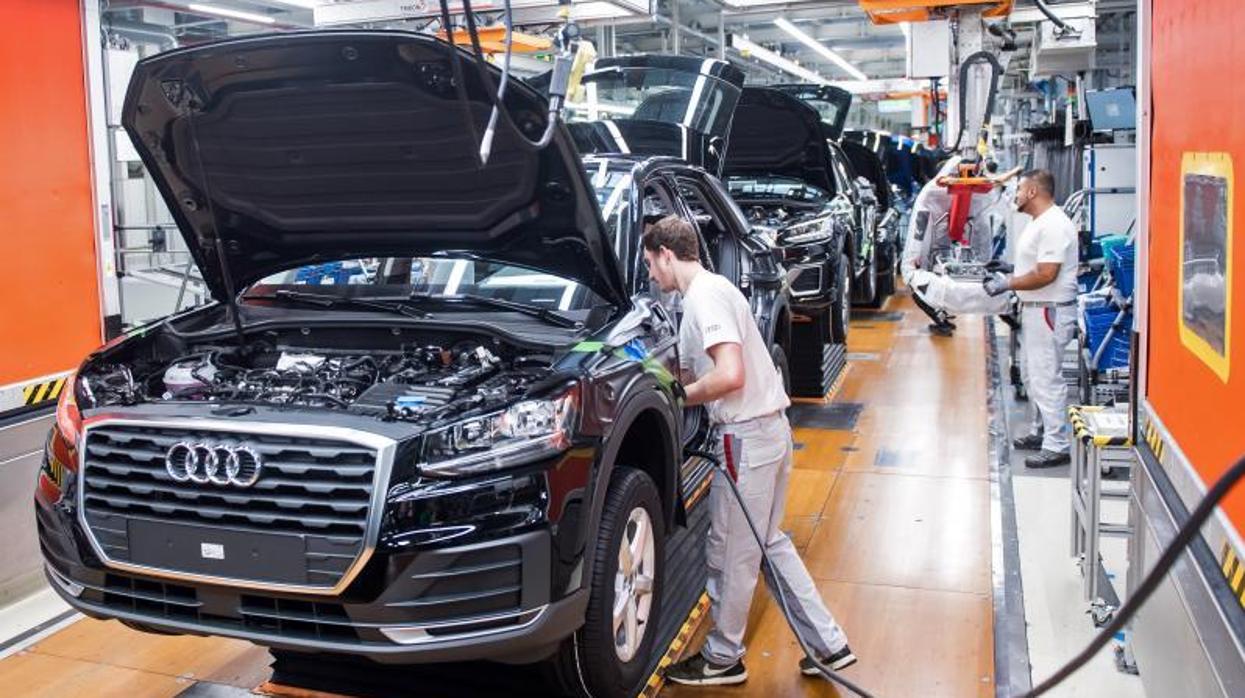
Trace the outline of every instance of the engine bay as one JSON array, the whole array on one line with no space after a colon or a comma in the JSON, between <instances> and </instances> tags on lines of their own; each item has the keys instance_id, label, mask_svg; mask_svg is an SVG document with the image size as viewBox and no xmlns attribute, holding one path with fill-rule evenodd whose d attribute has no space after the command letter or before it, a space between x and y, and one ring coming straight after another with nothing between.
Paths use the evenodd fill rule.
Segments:
<instances>
[{"instance_id":1,"label":"engine bay","mask_svg":"<svg viewBox=\"0 0 1245 698\"><path fill-rule=\"evenodd\" d=\"M504 344L464 339L445 346L437 344L402 344L398 348L374 351L306 347L258 341L247 345L203 344L168 361L145 358L122 362L104 361L87 365L78 377L78 390L85 407L163 402L217 402L332 409L390 420L430 421L471 411L501 407L523 396L532 385L549 374L549 358L518 353Z\"/></svg>"}]
</instances>

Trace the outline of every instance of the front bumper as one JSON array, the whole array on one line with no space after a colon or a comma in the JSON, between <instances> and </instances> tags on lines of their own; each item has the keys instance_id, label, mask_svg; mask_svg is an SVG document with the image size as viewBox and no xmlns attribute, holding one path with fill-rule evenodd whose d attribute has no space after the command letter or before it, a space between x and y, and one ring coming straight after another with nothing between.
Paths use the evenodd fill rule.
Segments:
<instances>
[{"instance_id":1,"label":"front bumper","mask_svg":"<svg viewBox=\"0 0 1245 698\"><path fill-rule=\"evenodd\" d=\"M379 577L383 591L373 598L348 599L301 596L234 587L187 584L176 580L122 573L94 565L76 555L78 531L58 525L56 512L35 506L46 573L53 588L70 605L91 617L120 619L172 633L234 637L277 649L350 654L395 664L480 660L531 662L549 655L583 623L588 591L580 590L553 601L550 597L551 538L547 529L471 544L374 558L363 576Z\"/></svg>"}]
</instances>

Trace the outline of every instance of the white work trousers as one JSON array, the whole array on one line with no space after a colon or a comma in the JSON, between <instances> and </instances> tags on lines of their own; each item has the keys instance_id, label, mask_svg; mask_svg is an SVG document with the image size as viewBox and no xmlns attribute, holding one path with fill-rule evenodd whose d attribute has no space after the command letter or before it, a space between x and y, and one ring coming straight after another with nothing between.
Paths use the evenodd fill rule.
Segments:
<instances>
[{"instance_id":1,"label":"white work trousers","mask_svg":"<svg viewBox=\"0 0 1245 698\"><path fill-rule=\"evenodd\" d=\"M1022 352L1024 359L1024 379L1031 406L1036 410L1034 427L1041 423L1043 438L1041 450L1063 453L1068 452L1070 447L1067 419L1067 385L1062 372L1062 359L1066 347L1075 337L1077 329L1076 305L1056 306L1022 306Z\"/></svg>"},{"instance_id":2,"label":"white work trousers","mask_svg":"<svg viewBox=\"0 0 1245 698\"><path fill-rule=\"evenodd\" d=\"M737 485L760 535L766 540L766 551L778 574L776 579L767 574L766 583L776 600L780 585L800 634L819 657L827 657L846 646L847 638L824 604L794 544L780 528L792 464L792 443L790 426L785 416L780 414L718 428L722 436L714 447L717 453L737 475ZM701 654L715 665L733 664L745 655L744 638L749 611L761 564L761 550L725 478L718 472L711 486L710 499L712 527L707 541L708 587L714 623Z\"/></svg>"}]
</instances>

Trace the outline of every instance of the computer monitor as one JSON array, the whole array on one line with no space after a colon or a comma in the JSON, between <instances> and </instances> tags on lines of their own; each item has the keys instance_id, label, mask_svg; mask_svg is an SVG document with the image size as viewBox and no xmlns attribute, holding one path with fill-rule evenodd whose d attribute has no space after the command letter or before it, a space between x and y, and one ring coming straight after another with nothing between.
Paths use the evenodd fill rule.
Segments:
<instances>
[{"instance_id":1,"label":"computer monitor","mask_svg":"<svg viewBox=\"0 0 1245 698\"><path fill-rule=\"evenodd\" d=\"M1104 90L1091 90L1086 92L1086 101L1093 130L1135 129L1137 125L1136 100L1133 88L1119 88Z\"/></svg>"}]
</instances>

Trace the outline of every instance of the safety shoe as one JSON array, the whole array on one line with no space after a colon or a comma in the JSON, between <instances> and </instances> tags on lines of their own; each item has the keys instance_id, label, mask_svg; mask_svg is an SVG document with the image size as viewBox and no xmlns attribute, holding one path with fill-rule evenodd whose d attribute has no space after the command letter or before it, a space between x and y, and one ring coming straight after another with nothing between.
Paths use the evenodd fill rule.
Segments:
<instances>
[{"instance_id":1,"label":"safety shoe","mask_svg":"<svg viewBox=\"0 0 1245 698\"><path fill-rule=\"evenodd\" d=\"M849 646L845 645L842 649L826 658L820 660L820 663L828 667L835 672L848 668L857 662L857 658L851 651ZM819 676L821 672L818 666L807 656L800 660L799 665L801 673L806 676Z\"/></svg>"},{"instance_id":2,"label":"safety shoe","mask_svg":"<svg viewBox=\"0 0 1245 698\"><path fill-rule=\"evenodd\" d=\"M1070 464L1070 454L1066 452L1060 453L1046 450L1042 450L1038 454L1025 459L1025 467L1034 469L1055 467Z\"/></svg>"},{"instance_id":3,"label":"safety shoe","mask_svg":"<svg viewBox=\"0 0 1245 698\"><path fill-rule=\"evenodd\" d=\"M670 666L666 672L666 679L679 684L704 686L717 685L732 685L744 683L748 677L746 668L741 660L731 665L719 666L705 659L701 654L697 653L690 657Z\"/></svg>"},{"instance_id":4,"label":"safety shoe","mask_svg":"<svg viewBox=\"0 0 1245 698\"><path fill-rule=\"evenodd\" d=\"M1040 450L1043 440L1042 434L1030 434L1028 435L1014 439L1012 443L1013 447L1018 450Z\"/></svg>"},{"instance_id":5,"label":"safety shoe","mask_svg":"<svg viewBox=\"0 0 1245 698\"><path fill-rule=\"evenodd\" d=\"M949 323L930 323L928 326L931 335L946 337L952 337L955 327Z\"/></svg>"}]
</instances>

